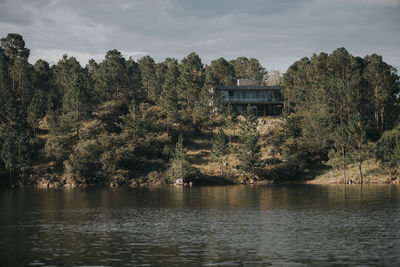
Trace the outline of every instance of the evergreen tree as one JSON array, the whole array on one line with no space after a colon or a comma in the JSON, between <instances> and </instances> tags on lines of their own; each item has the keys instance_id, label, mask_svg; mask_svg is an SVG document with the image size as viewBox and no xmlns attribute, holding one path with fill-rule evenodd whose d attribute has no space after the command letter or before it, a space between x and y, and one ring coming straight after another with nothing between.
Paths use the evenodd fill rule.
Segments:
<instances>
[{"instance_id":1,"label":"evergreen tree","mask_svg":"<svg viewBox=\"0 0 400 267\"><path fill-rule=\"evenodd\" d=\"M249 59L245 57L240 57L238 58L229 62L233 65L237 80L238 79L251 79L258 85L262 85L267 74L266 70L262 66L257 59L251 58Z\"/></svg>"},{"instance_id":2,"label":"evergreen tree","mask_svg":"<svg viewBox=\"0 0 400 267\"><path fill-rule=\"evenodd\" d=\"M397 128L385 132L380 139L377 144L376 157L379 161L382 167L388 170L389 175L390 179L396 171L400 172L400 129L398 126Z\"/></svg>"},{"instance_id":3,"label":"evergreen tree","mask_svg":"<svg viewBox=\"0 0 400 267\"><path fill-rule=\"evenodd\" d=\"M40 120L44 117L46 110L46 99L44 95L40 90L36 91L31 100L27 108L27 119L28 123L31 127L33 130L35 136L36 134L36 128L38 128L38 124Z\"/></svg>"},{"instance_id":4,"label":"evergreen tree","mask_svg":"<svg viewBox=\"0 0 400 267\"><path fill-rule=\"evenodd\" d=\"M157 85L156 66L154 59L149 56L145 56L138 60L139 69L140 69L143 91L146 92L146 97L148 101L155 102L159 96L159 91L160 87Z\"/></svg>"},{"instance_id":5,"label":"evergreen tree","mask_svg":"<svg viewBox=\"0 0 400 267\"><path fill-rule=\"evenodd\" d=\"M198 176L198 170L191 165L188 159L187 150L183 144L183 138L182 134L180 134L177 141L176 146L171 159L169 174L168 178L169 182L176 182L178 179L182 181L182 186L186 183L194 181Z\"/></svg>"},{"instance_id":6,"label":"evergreen tree","mask_svg":"<svg viewBox=\"0 0 400 267\"><path fill-rule=\"evenodd\" d=\"M261 154L260 152L261 148L259 144L260 135L257 130L257 124L258 122L253 110L248 106L246 111L243 115L243 119L240 121L239 128L240 130L239 137L243 145L242 149L239 152L238 159L239 157L240 166L239 164L240 169L253 176L255 175L255 169L260 166L261 162L260 161Z\"/></svg>"},{"instance_id":7,"label":"evergreen tree","mask_svg":"<svg viewBox=\"0 0 400 267\"><path fill-rule=\"evenodd\" d=\"M72 73L65 85L65 93L63 99L62 115L61 120L63 129L73 132L74 130L78 134L79 127L80 127L84 120L88 118L91 112L90 108L89 95L87 89L87 85L84 74L79 72L77 73Z\"/></svg>"},{"instance_id":8,"label":"evergreen tree","mask_svg":"<svg viewBox=\"0 0 400 267\"><path fill-rule=\"evenodd\" d=\"M191 113L191 109L193 108L195 102L198 98L201 90L204 84L204 70L203 65L199 56L193 52L180 61L179 94L180 98L183 99L186 106L186 110Z\"/></svg>"},{"instance_id":9,"label":"evergreen tree","mask_svg":"<svg viewBox=\"0 0 400 267\"><path fill-rule=\"evenodd\" d=\"M162 90L158 102L159 107L160 105L161 111L165 117L166 131L168 135L173 124L179 121L179 116L178 109L179 111L178 102L177 85L179 77L179 70L178 61L175 59L166 59L165 64L167 68L163 85L162 86Z\"/></svg>"},{"instance_id":10,"label":"evergreen tree","mask_svg":"<svg viewBox=\"0 0 400 267\"><path fill-rule=\"evenodd\" d=\"M94 89L97 95L96 103L103 103L107 101L123 98L130 98L133 94L133 90L131 82L130 74L127 70L127 63L125 59L118 50L114 50L107 51L105 58L94 70L92 76L94 84Z\"/></svg>"},{"instance_id":11,"label":"evergreen tree","mask_svg":"<svg viewBox=\"0 0 400 267\"><path fill-rule=\"evenodd\" d=\"M214 137L212 140L212 144L211 157L212 160L219 163L221 175L224 173L223 168L228 156L229 150L228 143L228 139L223 130L220 128L218 132Z\"/></svg>"},{"instance_id":12,"label":"evergreen tree","mask_svg":"<svg viewBox=\"0 0 400 267\"><path fill-rule=\"evenodd\" d=\"M129 142L134 144L135 146L139 144L143 138L145 134L144 124L141 113L140 109L136 105L135 101L132 101L131 105L130 105L128 114L124 116L122 120L123 120L121 128L122 128L122 136Z\"/></svg>"},{"instance_id":13,"label":"evergreen tree","mask_svg":"<svg viewBox=\"0 0 400 267\"><path fill-rule=\"evenodd\" d=\"M217 86L230 85L234 85L236 81L235 80L235 72L234 68L231 63L230 63L223 58L219 58L219 59L211 61L211 62L210 66L206 67L205 72L205 82L206 86L215 88Z\"/></svg>"}]
</instances>

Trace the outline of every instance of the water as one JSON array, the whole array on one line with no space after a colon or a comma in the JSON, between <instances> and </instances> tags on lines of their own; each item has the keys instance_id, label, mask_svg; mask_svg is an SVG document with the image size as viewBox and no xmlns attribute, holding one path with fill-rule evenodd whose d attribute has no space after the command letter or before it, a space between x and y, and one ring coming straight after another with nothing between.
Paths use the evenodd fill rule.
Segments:
<instances>
[{"instance_id":1,"label":"water","mask_svg":"<svg viewBox=\"0 0 400 267\"><path fill-rule=\"evenodd\" d=\"M238 186L183 188L93 189L48 189L0 190L0 265L5 266L170 266L176 265L193 266L333 266L365 266L369 265L400 266L400 186L390 185L340 186L303 185L293 186Z\"/></svg>"}]
</instances>

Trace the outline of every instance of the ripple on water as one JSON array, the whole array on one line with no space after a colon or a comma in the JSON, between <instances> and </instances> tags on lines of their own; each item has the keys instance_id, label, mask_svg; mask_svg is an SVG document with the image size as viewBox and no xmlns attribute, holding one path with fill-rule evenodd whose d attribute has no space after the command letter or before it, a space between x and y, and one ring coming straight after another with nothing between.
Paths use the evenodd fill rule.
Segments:
<instances>
[{"instance_id":1,"label":"ripple on water","mask_svg":"<svg viewBox=\"0 0 400 267\"><path fill-rule=\"evenodd\" d=\"M290 187L243 187L206 188L141 190L112 190L88 191L82 190L56 191L58 201L49 201L47 190L30 194L25 192L18 205L6 207L0 201L0 212L9 216L0 229L0 234L5 242L0 243L0 255L7 265L53 266L74 265L126 266L131 265L158 265L167 264L216 266L255 265L325 266L336 265L400 265L400 187L366 187L361 194L356 186L345 192L342 187L308 186ZM17 213L22 206L25 212ZM10 211L21 215L13 216Z\"/></svg>"}]
</instances>

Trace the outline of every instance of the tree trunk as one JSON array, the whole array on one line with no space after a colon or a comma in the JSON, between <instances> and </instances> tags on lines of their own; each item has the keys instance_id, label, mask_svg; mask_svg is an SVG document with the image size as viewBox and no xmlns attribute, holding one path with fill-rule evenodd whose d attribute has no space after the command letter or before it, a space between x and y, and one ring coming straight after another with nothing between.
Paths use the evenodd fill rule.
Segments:
<instances>
[{"instance_id":1,"label":"tree trunk","mask_svg":"<svg viewBox=\"0 0 400 267\"><path fill-rule=\"evenodd\" d=\"M343 174L344 182L346 185L347 180L346 182L346 172L345 157L345 150L343 144L342 147L342 166Z\"/></svg>"},{"instance_id":2,"label":"tree trunk","mask_svg":"<svg viewBox=\"0 0 400 267\"><path fill-rule=\"evenodd\" d=\"M363 184L362 168L362 157L361 144L359 144L359 169L360 183Z\"/></svg>"},{"instance_id":3,"label":"tree trunk","mask_svg":"<svg viewBox=\"0 0 400 267\"><path fill-rule=\"evenodd\" d=\"M379 120L378 103L378 86L375 86L374 90L375 96L375 120L377 129L379 130Z\"/></svg>"},{"instance_id":4,"label":"tree trunk","mask_svg":"<svg viewBox=\"0 0 400 267\"><path fill-rule=\"evenodd\" d=\"M12 186L12 169L10 165L9 170L9 179L10 189Z\"/></svg>"}]
</instances>

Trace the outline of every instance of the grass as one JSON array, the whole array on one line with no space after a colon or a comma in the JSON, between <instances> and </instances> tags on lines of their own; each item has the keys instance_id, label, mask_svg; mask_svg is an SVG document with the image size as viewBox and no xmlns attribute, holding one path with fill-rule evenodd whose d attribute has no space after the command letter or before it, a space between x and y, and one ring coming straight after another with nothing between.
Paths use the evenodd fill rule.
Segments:
<instances>
[{"instance_id":1,"label":"grass","mask_svg":"<svg viewBox=\"0 0 400 267\"><path fill-rule=\"evenodd\" d=\"M377 163L373 160L367 160L362 163L362 169L363 183L391 183L393 180L389 177L388 173L385 173ZM343 171L340 169L326 169L321 173L316 175L314 179L308 181L305 183L316 184L333 184L344 183L343 175ZM359 171L358 164L353 164L346 167L346 177L353 183L360 183Z\"/></svg>"}]
</instances>

